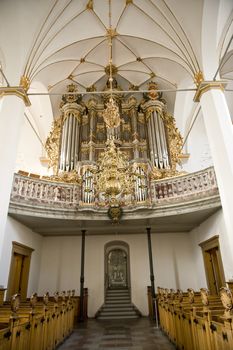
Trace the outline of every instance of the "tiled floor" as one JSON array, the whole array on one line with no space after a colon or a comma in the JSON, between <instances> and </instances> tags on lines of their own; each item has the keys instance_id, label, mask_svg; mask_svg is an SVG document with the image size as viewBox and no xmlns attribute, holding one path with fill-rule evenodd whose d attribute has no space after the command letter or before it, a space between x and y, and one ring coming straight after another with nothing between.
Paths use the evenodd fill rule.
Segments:
<instances>
[{"instance_id":1,"label":"tiled floor","mask_svg":"<svg viewBox=\"0 0 233 350\"><path fill-rule=\"evenodd\" d=\"M151 322L146 318L141 318L136 320L108 321L102 321L90 320L86 323L82 324L78 324L73 333L59 348L59 350L69 350L73 349L82 350L127 350L174 350L175 348L163 334L161 331L155 328L155 324Z\"/></svg>"}]
</instances>

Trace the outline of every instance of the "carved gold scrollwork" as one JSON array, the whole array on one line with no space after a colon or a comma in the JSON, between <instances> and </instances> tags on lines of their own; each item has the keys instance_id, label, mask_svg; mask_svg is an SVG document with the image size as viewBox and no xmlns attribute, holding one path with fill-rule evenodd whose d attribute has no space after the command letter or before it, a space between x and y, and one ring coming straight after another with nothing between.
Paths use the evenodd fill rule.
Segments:
<instances>
[{"instance_id":1,"label":"carved gold scrollwork","mask_svg":"<svg viewBox=\"0 0 233 350\"><path fill-rule=\"evenodd\" d=\"M161 116L164 121L166 129L168 139L170 158L171 164L171 168L173 172L176 170L176 166L177 162L179 165L180 161L180 156L182 152L183 139L175 123L175 118L171 115L167 113Z\"/></svg>"},{"instance_id":2,"label":"carved gold scrollwork","mask_svg":"<svg viewBox=\"0 0 233 350\"><path fill-rule=\"evenodd\" d=\"M49 159L49 168L53 168L54 175L55 174L57 174L58 168L59 154L60 144L61 130L62 122L62 118L60 117L53 122L52 129L46 141L45 146L46 151Z\"/></svg>"}]
</instances>

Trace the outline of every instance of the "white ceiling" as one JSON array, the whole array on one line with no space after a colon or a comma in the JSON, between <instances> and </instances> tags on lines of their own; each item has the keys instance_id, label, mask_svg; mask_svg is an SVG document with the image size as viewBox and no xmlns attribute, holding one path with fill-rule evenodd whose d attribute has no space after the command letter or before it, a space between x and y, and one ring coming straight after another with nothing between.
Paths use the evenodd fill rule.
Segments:
<instances>
[{"instance_id":1,"label":"white ceiling","mask_svg":"<svg viewBox=\"0 0 233 350\"><path fill-rule=\"evenodd\" d=\"M122 88L128 90L132 84L142 89L147 89L147 83L152 79L158 83L160 89L173 89L182 87L187 88L194 87L193 81L195 73L204 69L203 37L206 32L209 41L214 41L214 52L207 52L207 57L211 65L212 55L218 56L217 62L221 63L220 77L229 80L228 88L233 88L233 42L228 46L233 34L233 0L227 0L143 0L111 0L111 20L112 28L115 33L113 37L113 64L118 68L117 79ZM80 92L85 92L87 88L94 84L99 92L104 88L107 79L105 68L109 61L108 37L109 21L109 0L45 0L35 1L21 0L16 3L14 0L2 0L1 22L7 31L18 31L19 48L23 47L21 54L17 56L17 65L19 58L23 61L23 67L21 73L29 77L32 83L29 92L35 93L49 91L54 118L59 115L59 106L62 93L66 92L66 86L72 82L76 83ZM5 53L6 61L16 64L9 43L17 47L15 34L7 42L7 36L0 33L2 45L1 50ZM173 113L177 93L165 92L163 96L167 102L168 110ZM209 5L207 19L216 21L216 33L210 32L208 22L206 18L206 10ZM226 93L228 103L233 116L233 105L232 92ZM33 111L34 119L39 123L42 115L52 113L44 111L38 115ZM178 124L185 124L185 116L178 116L181 120ZM12 67L9 66L7 77L11 75ZM40 82L45 88L38 88ZM49 116L49 129L51 124Z\"/></svg>"},{"instance_id":2,"label":"white ceiling","mask_svg":"<svg viewBox=\"0 0 233 350\"><path fill-rule=\"evenodd\" d=\"M201 32L202 8L203 4L201 0L195 1L133 0L111 0L111 19L112 29L117 33L113 38L113 63L117 68L118 72L117 77L125 89L129 89L129 85L135 85L142 89L147 88L146 82L155 79L161 89L174 89L184 81L190 85L193 81L193 75L200 70ZM62 1L54 1L50 11L47 15L29 55L25 73L33 81L39 80L49 89L50 93L60 93L66 91L66 87L71 81L76 82L80 91L84 91L94 83L98 90L102 90L107 80L105 69L109 61L108 33L109 25L109 0L82 0L76 1L64 0ZM171 110L174 106L175 94L164 94ZM52 101L57 114L56 107L59 103L60 96L53 96ZM187 18L187 13L193 14Z\"/></svg>"}]
</instances>

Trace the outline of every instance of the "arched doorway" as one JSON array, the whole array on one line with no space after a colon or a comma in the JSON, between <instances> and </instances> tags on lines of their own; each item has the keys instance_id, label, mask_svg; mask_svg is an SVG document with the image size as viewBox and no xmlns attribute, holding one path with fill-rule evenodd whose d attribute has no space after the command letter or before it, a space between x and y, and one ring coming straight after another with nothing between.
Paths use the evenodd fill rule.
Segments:
<instances>
[{"instance_id":1,"label":"arched doorway","mask_svg":"<svg viewBox=\"0 0 233 350\"><path fill-rule=\"evenodd\" d=\"M129 289L130 285L130 277L129 256L129 248L128 244L122 241L113 241L105 244L105 289Z\"/></svg>"}]
</instances>

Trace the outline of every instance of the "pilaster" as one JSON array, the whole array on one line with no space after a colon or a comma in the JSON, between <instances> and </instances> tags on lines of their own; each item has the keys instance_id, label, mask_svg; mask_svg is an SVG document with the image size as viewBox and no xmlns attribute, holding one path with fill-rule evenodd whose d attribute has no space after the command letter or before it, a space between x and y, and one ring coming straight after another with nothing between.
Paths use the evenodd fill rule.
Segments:
<instances>
[{"instance_id":1,"label":"pilaster","mask_svg":"<svg viewBox=\"0 0 233 350\"><path fill-rule=\"evenodd\" d=\"M220 193L225 223L231 254L233 257L233 237L232 233L233 221L233 211L232 207L233 189L233 127L229 111L223 91L224 89L225 83L221 81L207 82L209 81L203 81L198 87L194 100L200 102L204 118L205 125L214 165L217 180ZM227 279L232 278L232 268L227 271L225 271Z\"/></svg>"},{"instance_id":2,"label":"pilaster","mask_svg":"<svg viewBox=\"0 0 233 350\"><path fill-rule=\"evenodd\" d=\"M1 166L0 177L0 225L0 266L4 247L4 242L5 230L12 184L17 154L17 148L20 134L20 130L23 123L25 103L24 99L16 94L10 94L8 93L0 99L0 162ZM2 281L2 277L0 274L0 285L5 285L6 281Z\"/></svg>"}]
</instances>

